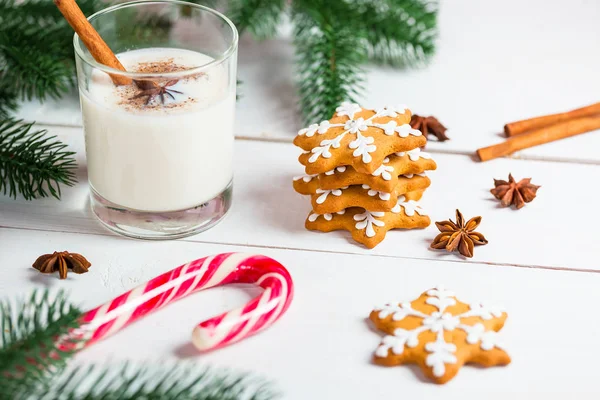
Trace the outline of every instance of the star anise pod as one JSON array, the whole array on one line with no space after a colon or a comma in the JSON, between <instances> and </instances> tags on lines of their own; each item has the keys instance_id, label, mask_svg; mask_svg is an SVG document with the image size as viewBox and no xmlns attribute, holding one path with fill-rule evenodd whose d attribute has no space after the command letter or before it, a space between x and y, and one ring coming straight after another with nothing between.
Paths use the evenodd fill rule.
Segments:
<instances>
[{"instance_id":1,"label":"star anise pod","mask_svg":"<svg viewBox=\"0 0 600 400\"><path fill-rule=\"evenodd\" d=\"M445 141L451 139L444 133L448 130L444 125L439 122L435 117L431 116L425 117L413 114L411 118L410 124L413 129L420 130L426 138L430 134L434 135L440 141Z\"/></svg>"},{"instance_id":2,"label":"star anise pod","mask_svg":"<svg viewBox=\"0 0 600 400\"><path fill-rule=\"evenodd\" d=\"M56 252L40 256L33 264L33 268L37 269L42 273L52 273L59 270L60 279L66 279L68 270L72 270L72 272L79 274L87 273L91 264L86 258L79 254L75 253L70 253L66 251Z\"/></svg>"},{"instance_id":3,"label":"star anise pod","mask_svg":"<svg viewBox=\"0 0 600 400\"><path fill-rule=\"evenodd\" d=\"M501 200L501 204L505 207L514 204L518 210L527 203L531 202L536 196L536 192L541 187L530 183L531 178L527 178L523 179L518 182L513 178L512 174L509 174L508 182L504 180L498 180L494 179L495 188L489 191L498 199Z\"/></svg>"},{"instance_id":4,"label":"star anise pod","mask_svg":"<svg viewBox=\"0 0 600 400\"><path fill-rule=\"evenodd\" d=\"M175 85L179 80L171 80L167 82L162 86L155 82L150 80L135 80L134 82L141 92L130 98L131 100L146 96L148 96L145 105L151 104L149 103L158 96L163 104L165 103L165 96L169 96L175 101L174 93L182 94L182 92L171 89L168 87Z\"/></svg>"},{"instance_id":5,"label":"star anise pod","mask_svg":"<svg viewBox=\"0 0 600 400\"><path fill-rule=\"evenodd\" d=\"M457 209L456 212L456 223L450 220L435 223L441 233L436 236L430 247L436 249L445 249L450 252L457 250L465 257L473 257L474 245L486 245L488 242L482 234L474 231L481 222L481 216L472 218L465 223L462 213Z\"/></svg>"}]
</instances>

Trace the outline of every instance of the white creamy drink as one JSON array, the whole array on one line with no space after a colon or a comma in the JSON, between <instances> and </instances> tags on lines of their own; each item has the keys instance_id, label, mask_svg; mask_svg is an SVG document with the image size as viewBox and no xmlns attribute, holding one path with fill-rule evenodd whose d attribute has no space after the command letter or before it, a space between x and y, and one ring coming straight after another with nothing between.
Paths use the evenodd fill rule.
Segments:
<instances>
[{"instance_id":1,"label":"white creamy drink","mask_svg":"<svg viewBox=\"0 0 600 400\"><path fill-rule=\"evenodd\" d=\"M231 78L226 69L218 65L210 68L207 72L179 80L168 78L157 82L167 90L162 93L164 104L159 92L151 96L135 85L115 86L108 75L96 70L92 75L88 92L80 90L81 105L84 122L89 182L94 190L103 198L117 205L140 211L164 212L183 210L198 206L216 197L226 189L232 180L233 134L235 99L235 84L230 84ZM206 55L188 50L165 48L151 48L122 53L117 55L127 71L148 73L178 71L204 65L214 59Z\"/></svg>"}]
</instances>

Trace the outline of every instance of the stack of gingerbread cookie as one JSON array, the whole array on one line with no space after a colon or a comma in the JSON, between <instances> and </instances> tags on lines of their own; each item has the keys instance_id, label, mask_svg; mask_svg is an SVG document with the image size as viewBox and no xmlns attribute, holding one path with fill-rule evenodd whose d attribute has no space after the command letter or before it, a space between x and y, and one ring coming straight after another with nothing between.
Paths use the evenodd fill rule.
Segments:
<instances>
[{"instance_id":1,"label":"stack of gingerbread cookie","mask_svg":"<svg viewBox=\"0 0 600 400\"><path fill-rule=\"evenodd\" d=\"M400 228L407 229L428 227L430 220L417 202L431 182L424 172L436 169L436 164L426 152L420 150L426 143L425 135L410 126L411 112L403 107L386 107L378 110L364 109L355 104L344 103L336 109L333 119L301 129L293 143L304 151L298 159L305 168L306 175L294 178L294 188L297 192L311 197L312 210L306 221L306 229L327 232L343 229L349 231L354 239L372 249L384 239L388 230Z\"/></svg>"}]
</instances>

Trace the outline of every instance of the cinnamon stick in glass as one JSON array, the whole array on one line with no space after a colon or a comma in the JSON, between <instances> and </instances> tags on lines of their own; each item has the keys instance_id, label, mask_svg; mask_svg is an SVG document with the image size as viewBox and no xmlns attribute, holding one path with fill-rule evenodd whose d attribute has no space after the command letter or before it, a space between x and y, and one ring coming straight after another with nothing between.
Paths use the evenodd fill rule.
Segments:
<instances>
[{"instance_id":1,"label":"cinnamon stick in glass","mask_svg":"<svg viewBox=\"0 0 600 400\"><path fill-rule=\"evenodd\" d=\"M64 17L81 39L96 61L109 67L123 71L126 71L124 67L120 62L112 51L86 18L74 0L54 0L54 3L58 8ZM133 81L129 78L121 75L111 75L111 78L116 85L130 84Z\"/></svg>"},{"instance_id":2,"label":"cinnamon stick in glass","mask_svg":"<svg viewBox=\"0 0 600 400\"><path fill-rule=\"evenodd\" d=\"M596 103L591 105L566 112L548 115L514 122L504 125L505 136L510 137L521 134L529 130L538 129L562 122L578 118L596 115L600 115L600 103Z\"/></svg>"},{"instance_id":3,"label":"cinnamon stick in glass","mask_svg":"<svg viewBox=\"0 0 600 400\"><path fill-rule=\"evenodd\" d=\"M504 142L477 150L480 161L487 161L496 158L508 155L516 151L532 147L598 129L600 129L600 115L589 117L585 117L573 119L561 122L548 126L532 130L528 132L509 138Z\"/></svg>"}]
</instances>

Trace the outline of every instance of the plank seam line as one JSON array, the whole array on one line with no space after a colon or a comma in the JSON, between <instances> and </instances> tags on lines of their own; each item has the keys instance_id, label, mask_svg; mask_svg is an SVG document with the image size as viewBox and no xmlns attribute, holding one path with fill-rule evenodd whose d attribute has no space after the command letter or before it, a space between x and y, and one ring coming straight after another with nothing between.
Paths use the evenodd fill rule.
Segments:
<instances>
[{"instance_id":1,"label":"plank seam line","mask_svg":"<svg viewBox=\"0 0 600 400\"><path fill-rule=\"evenodd\" d=\"M519 154L512 156L506 156L501 158L528 161L536 161L562 163L585 165L600 165L600 161L588 159L573 159L552 157L548 157L532 155L525 155ZM291 143L293 139L283 138L277 138L257 137L241 135L235 135L236 140L260 142L273 143ZM475 151L468 151L444 149L429 149L426 151L435 154L443 154L468 156L474 159ZM82 129L81 125L59 124L45 123L43 124L37 124L41 129L57 127L62 128L75 128Z\"/></svg>"},{"instance_id":2,"label":"plank seam line","mask_svg":"<svg viewBox=\"0 0 600 400\"><path fill-rule=\"evenodd\" d=\"M206 241L186 239L178 239L178 241L190 243L212 244L216 245L235 246L253 248L311 252L330 254L352 255L370 257L379 257L395 259L447 262L461 264L483 264L498 267L510 267L534 269L541 269L555 271L575 272L584 273L600 273L600 270L592 269L570 268L539 265L532 265L513 263L505 263L485 261L456 259L455 260L447 259L390 255L382 254L369 254L347 251L336 251L317 249L310 249L281 246L254 245L250 244L232 243L227 243L211 241ZM35 228L13 227L0 225L0 229L24 230L28 231L91 235L104 236L118 238L120 237L111 232L75 232ZM127 239L134 241L145 241L137 239Z\"/></svg>"}]
</instances>

